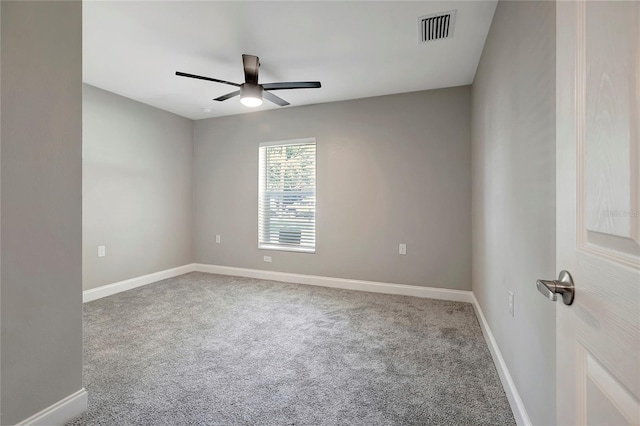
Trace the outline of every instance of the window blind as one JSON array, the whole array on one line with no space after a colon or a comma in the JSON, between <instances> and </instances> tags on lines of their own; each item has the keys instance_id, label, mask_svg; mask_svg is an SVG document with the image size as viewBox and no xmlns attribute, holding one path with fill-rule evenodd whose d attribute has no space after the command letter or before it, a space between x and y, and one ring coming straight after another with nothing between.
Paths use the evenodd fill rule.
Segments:
<instances>
[{"instance_id":1,"label":"window blind","mask_svg":"<svg viewBox=\"0 0 640 426\"><path fill-rule=\"evenodd\" d=\"M316 143L314 138L287 141L259 143L259 206L258 210L259 248L294 251L315 252L316 228L315 224L316 210Z\"/></svg>"}]
</instances>

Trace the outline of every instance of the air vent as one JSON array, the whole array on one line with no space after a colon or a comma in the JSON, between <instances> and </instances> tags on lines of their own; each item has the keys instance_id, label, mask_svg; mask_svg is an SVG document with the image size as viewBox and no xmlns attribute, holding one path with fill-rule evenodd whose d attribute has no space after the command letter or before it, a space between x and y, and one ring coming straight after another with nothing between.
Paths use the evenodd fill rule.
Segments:
<instances>
[{"instance_id":1,"label":"air vent","mask_svg":"<svg viewBox=\"0 0 640 426\"><path fill-rule=\"evenodd\" d=\"M456 10L419 17L419 22L420 42L428 42L452 37Z\"/></svg>"}]
</instances>

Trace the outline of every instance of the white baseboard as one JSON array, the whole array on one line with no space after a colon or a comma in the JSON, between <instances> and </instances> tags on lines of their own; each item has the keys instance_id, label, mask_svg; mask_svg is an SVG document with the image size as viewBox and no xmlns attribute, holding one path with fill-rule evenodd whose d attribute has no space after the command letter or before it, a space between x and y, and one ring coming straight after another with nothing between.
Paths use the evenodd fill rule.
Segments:
<instances>
[{"instance_id":1,"label":"white baseboard","mask_svg":"<svg viewBox=\"0 0 640 426\"><path fill-rule=\"evenodd\" d=\"M18 423L16 426L40 426L63 425L74 418L80 415L87 410L88 400L88 395L86 390L83 388L50 406L30 417Z\"/></svg>"},{"instance_id":2,"label":"white baseboard","mask_svg":"<svg viewBox=\"0 0 640 426\"><path fill-rule=\"evenodd\" d=\"M293 283L362 291L380 293L402 295L437 299L472 303L472 293L468 291L439 288L377 282L300 274L252 269L204 264L194 264L195 271L217 274L237 276Z\"/></svg>"},{"instance_id":3,"label":"white baseboard","mask_svg":"<svg viewBox=\"0 0 640 426\"><path fill-rule=\"evenodd\" d=\"M237 276L319 286L391 294L403 295L472 303L472 293L469 291L378 282L339 278L299 274L205 264L189 264L178 267L122 281L83 291L83 299L84 303L159 281L195 271L217 274Z\"/></svg>"},{"instance_id":4,"label":"white baseboard","mask_svg":"<svg viewBox=\"0 0 640 426\"><path fill-rule=\"evenodd\" d=\"M482 310L474 294L472 294L472 304L475 310L482 331L490 351L499 376L518 426L531 426L532 424L515 384L511 376L500 350L493 334L490 329Z\"/></svg>"},{"instance_id":5,"label":"white baseboard","mask_svg":"<svg viewBox=\"0 0 640 426\"><path fill-rule=\"evenodd\" d=\"M194 271L194 264L189 264L161 271L126 280L106 285L83 291L83 303L89 302L98 299L118 293L166 279L171 278L190 272Z\"/></svg>"}]
</instances>

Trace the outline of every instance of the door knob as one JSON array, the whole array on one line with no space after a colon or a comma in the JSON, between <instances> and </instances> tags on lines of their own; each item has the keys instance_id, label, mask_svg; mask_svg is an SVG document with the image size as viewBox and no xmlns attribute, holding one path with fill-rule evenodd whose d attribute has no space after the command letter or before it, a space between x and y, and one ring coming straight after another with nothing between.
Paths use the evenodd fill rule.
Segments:
<instances>
[{"instance_id":1,"label":"door knob","mask_svg":"<svg viewBox=\"0 0 640 426\"><path fill-rule=\"evenodd\" d=\"M545 280L537 280L537 290L549 299L553 301L557 301L557 295L560 294L565 305L572 305L575 295L575 288L573 280L569 272L565 270L562 270L559 275L558 279L553 281Z\"/></svg>"}]
</instances>

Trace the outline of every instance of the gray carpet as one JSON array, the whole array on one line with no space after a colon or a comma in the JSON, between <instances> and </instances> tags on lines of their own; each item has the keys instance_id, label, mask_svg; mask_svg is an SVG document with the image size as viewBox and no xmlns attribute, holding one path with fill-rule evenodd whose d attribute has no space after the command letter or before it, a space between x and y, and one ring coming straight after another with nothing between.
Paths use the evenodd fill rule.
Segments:
<instances>
[{"instance_id":1,"label":"gray carpet","mask_svg":"<svg viewBox=\"0 0 640 426\"><path fill-rule=\"evenodd\" d=\"M361 292L198 273L191 273L105 298L84 305L84 382L89 394L89 410L69 425L480 425L514 425L514 420L471 304Z\"/></svg>"}]
</instances>

